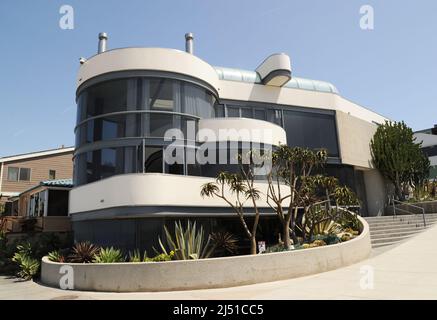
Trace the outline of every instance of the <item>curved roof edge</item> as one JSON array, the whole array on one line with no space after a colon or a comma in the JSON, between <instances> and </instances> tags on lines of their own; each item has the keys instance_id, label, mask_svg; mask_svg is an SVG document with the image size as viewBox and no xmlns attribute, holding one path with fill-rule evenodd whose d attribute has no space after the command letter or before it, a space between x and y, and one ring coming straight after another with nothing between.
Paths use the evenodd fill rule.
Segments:
<instances>
[{"instance_id":1,"label":"curved roof edge","mask_svg":"<svg viewBox=\"0 0 437 320\"><path fill-rule=\"evenodd\" d=\"M231 68L214 66L220 80L224 80L242 82L251 83L262 84L260 76L257 72L253 71ZM328 82L308 79L296 77L291 77L293 78L282 87L297 89L309 90L313 91L340 94L336 87L332 84Z\"/></svg>"}]
</instances>

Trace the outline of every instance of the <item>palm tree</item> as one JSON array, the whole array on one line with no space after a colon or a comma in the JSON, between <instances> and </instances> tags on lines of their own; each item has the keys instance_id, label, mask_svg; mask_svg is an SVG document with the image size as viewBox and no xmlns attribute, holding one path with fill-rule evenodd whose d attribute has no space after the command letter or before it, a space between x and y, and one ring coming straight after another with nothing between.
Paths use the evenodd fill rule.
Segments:
<instances>
[{"instance_id":1,"label":"palm tree","mask_svg":"<svg viewBox=\"0 0 437 320\"><path fill-rule=\"evenodd\" d=\"M232 208L239 218L245 233L251 244L251 254L257 254L257 249L256 234L258 226L260 213L256 202L260 197L260 192L254 186L254 176L252 170L248 169L249 170L242 170L242 174L233 174L226 172L220 172L217 177L215 182L206 183L202 187L200 193L202 197L216 197L222 199ZM255 211L255 215L254 222L250 228L245 216L244 205L249 198L251 200ZM231 197L227 195L230 193Z\"/></svg>"}]
</instances>

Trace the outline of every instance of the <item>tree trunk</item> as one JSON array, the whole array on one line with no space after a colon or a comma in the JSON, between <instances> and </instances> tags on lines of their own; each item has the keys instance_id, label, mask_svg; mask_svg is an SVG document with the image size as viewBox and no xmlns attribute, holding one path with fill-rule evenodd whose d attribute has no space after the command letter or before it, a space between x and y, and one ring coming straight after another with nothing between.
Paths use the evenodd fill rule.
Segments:
<instances>
[{"instance_id":1,"label":"tree trunk","mask_svg":"<svg viewBox=\"0 0 437 320\"><path fill-rule=\"evenodd\" d=\"M285 220L284 219L283 230L283 240L285 248L290 249L291 245L290 234L289 226L290 228L290 217L292 216L287 216Z\"/></svg>"},{"instance_id":2,"label":"tree trunk","mask_svg":"<svg viewBox=\"0 0 437 320\"><path fill-rule=\"evenodd\" d=\"M253 235L250 240L251 240L251 255L256 255L257 253L257 249L256 236Z\"/></svg>"}]
</instances>

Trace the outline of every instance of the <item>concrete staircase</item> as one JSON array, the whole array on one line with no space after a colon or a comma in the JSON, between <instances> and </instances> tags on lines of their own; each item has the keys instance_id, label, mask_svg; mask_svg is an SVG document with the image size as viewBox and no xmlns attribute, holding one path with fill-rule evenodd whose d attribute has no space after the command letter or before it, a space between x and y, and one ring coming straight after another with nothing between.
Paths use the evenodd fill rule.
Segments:
<instances>
[{"instance_id":1,"label":"concrete staircase","mask_svg":"<svg viewBox=\"0 0 437 320\"><path fill-rule=\"evenodd\" d=\"M424 230L425 230L422 215L400 215L396 216L391 216L369 217L363 218L369 223L372 247L377 248L396 244L411 237ZM426 218L427 228L433 226L433 224L437 223L437 214L426 214Z\"/></svg>"}]
</instances>

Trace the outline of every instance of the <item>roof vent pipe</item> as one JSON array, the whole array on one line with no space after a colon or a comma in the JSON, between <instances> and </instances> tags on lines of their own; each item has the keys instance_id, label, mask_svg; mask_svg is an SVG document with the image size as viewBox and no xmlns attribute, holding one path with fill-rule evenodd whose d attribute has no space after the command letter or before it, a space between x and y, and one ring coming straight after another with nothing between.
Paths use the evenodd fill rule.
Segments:
<instances>
[{"instance_id":1,"label":"roof vent pipe","mask_svg":"<svg viewBox=\"0 0 437 320\"><path fill-rule=\"evenodd\" d=\"M106 33L104 32L100 32L102 33L99 33L98 53L99 54L105 52L107 49L107 41L108 37Z\"/></svg>"},{"instance_id":2,"label":"roof vent pipe","mask_svg":"<svg viewBox=\"0 0 437 320\"><path fill-rule=\"evenodd\" d=\"M185 49L187 53L193 54L193 43L194 37L193 33L186 33L185 36L185 41L186 39L185 45Z\"/></svg>"}]
</instances>

